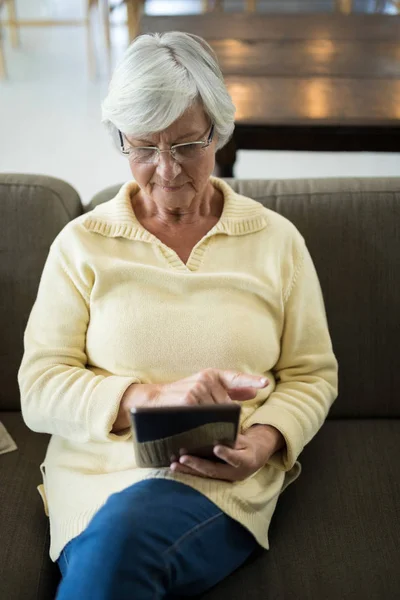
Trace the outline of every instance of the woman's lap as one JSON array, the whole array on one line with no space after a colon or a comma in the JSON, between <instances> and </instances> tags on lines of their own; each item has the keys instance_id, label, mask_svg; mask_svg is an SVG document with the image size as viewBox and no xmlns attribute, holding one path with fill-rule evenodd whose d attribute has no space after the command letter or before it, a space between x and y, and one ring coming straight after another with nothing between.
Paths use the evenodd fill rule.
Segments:
<instances>
[{"instance_id":1,"label":"woman's lap","mask_svg":"<svg viewBox=\"0 0 400 600\"><path fill-rule=\"evenodd\" d=\"M60 557L59 564L63 577L57 596L58 600L82 597L99 600L117 597L122 600L134 597L146 600L199 594L217 583L242 564L258 545L251 534L243 527L225 514L203 495L189 487L175 481L159 479L148 479L111 496L82 534L67 544Z\"/></svg>"}]
</instances>

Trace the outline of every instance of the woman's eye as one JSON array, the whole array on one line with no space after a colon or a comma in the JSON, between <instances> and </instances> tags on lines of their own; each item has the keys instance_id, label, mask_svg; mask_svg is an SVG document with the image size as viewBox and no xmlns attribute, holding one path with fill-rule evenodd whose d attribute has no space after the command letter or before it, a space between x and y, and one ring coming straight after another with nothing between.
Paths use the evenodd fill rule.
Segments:
<instances>
[{"instance_id":1,"label":"woman's eye","mask_svg":"<svg viewBox=\"0 0 400 600\"><path fill-rule=\"evenodd\" d=\"M203 147L199 144L186 144L188 145L181 146L177 148L176 148L175 152L177 156L180 156L186 158L193 158L198 155L200 154L203 149Z\"/></svg>"},{"instance_id":2,"label":"woman's eye","mask_svg":"<svg viewBox=\"0 0 400 600\"><path fill-rule=\"evenodd\" d=\"M153 160L157 155L157 151L153 149L149 148L131 148L130 153L131 158L135 161L138 162L145 162Z\"/></svg>"}]
</instances>

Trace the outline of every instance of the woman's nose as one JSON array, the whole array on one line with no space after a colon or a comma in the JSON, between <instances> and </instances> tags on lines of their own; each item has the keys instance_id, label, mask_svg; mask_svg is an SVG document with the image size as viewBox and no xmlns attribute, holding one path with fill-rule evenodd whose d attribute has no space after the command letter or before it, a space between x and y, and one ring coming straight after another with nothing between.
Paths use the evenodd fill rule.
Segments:
<instances>
[{"instance_id":1,"label":"woman's nose","mask_svg":"<svg viewBox=\"0 0 400 600\"><path fill-rule=\"evenodd\" d=\"M162 152L159 156L159 161L157 165L157 173L162 177L164 181L172 181L179 175L182 170L181 165L175 160L173 158L170 153L166 152Z\"/></svg>"}]
</instances>

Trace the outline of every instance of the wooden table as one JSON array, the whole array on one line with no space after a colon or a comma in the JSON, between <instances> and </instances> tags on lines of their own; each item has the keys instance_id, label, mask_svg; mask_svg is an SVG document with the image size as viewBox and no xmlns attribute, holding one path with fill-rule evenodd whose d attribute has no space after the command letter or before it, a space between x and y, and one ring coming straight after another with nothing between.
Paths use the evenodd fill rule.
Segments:
<instances>
[{"instance_id":1,"label":"wooden table","mask_svg":"<svg viewBox=\"0 0 400 600\"><path fill-rule=\"evenodd\" d=\"M333 151L400 151L400 16L377 14L272 14L224 13L179 17L142 17L141 32L177 30L192 32L207 39L217 53L230 92L237 110L235 134L230 144L219 152L217 158L221 174L232 176L237 149Z\"/></svg>"}]
</instances>

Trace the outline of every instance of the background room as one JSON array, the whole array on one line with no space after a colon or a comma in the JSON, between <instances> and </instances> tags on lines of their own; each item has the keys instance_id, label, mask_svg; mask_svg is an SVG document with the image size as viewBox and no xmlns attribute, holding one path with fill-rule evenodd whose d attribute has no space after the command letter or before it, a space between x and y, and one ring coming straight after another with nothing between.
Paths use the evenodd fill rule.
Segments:
<instances>
[{"instance_id":1,"label":"background room","mask_svg":"<svg viewBox=\"0 0 400 600\"><path fill-rule=\"evenodd\" d=\"M254 120L257 110L264 111L266 125L310 127L332 123L340 128L345 121L353 127L361 122L365 127L389 126L400 117L400 47L391 28L363 32L362 23L348 31L327 31L320 27L317 32L289 24L286 31L292 38L279 41L274 33L262 41L222 39L224 27L217 22L224 15L242 12L252 4L261 13L290 20L353 11L351 17L387 18L397 13L396 2L313 0L261 0L254 2L235 0L216 3L199 0L147 0L144 5L143 27L151 31L159 22L156 15L200 15L204 9L211 10L219 39L214 40L217 53L222 59L224 73L233 78L238 74L246 79L270 81L269 96L257 90L241 92L240 83L232 83L239 118L243 122ZM2 172L23 172L47 174L64 179L75 187L86 205L94 194L107 186L125 181L130 175L125 159L118 154L100 122L100 104L105 95L110 72L103 19L105 0L91 0L90 39L86 22L87 0L16 0L19 44L13 44L12 31L6 24L8 17L5 2L0 2L6 77L0 81L0 168ZM361 139L356 133L347 145L351 152L334 151L344 136L342 131L332 139L317 141L314 146L312 129L302 132L300 141L295 129L287 132L282 149L277 149L283 139L280 131L262 132L262 149L249 148L237 150L234 172L235 177L272 179L314 177L392 176L400 173L400 153L380 151L382 134L379 130L371 142L366 129ZM115 65L128 42L127 9L125 2L110 1L111 65ZM261 66L254 51L258 43L264 59ZM182 22L171 19L170 26L181 26ZM361 148L354 151L354 137ZM395 144L389 139L384 149ZM295 77L302 77L298 87ZM350 79L355 86L346 86ZM213 29L210 40L217 34Z\"/></svg>"},{"instance_id":2,"label":"background room","mask_svg":"<svg viewBox=\"0 0 400 600\"><path fill-rule=\"evenodd\" d=\"M400 0L0 0L0 600L140 600L189 597L201 600L400 600L400 455L399 362L400 310ZM125 54L117 76L109 87L111 73ZM155 31L167 36L138 37Z\"/></svg>"}]
</instances>

